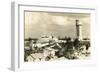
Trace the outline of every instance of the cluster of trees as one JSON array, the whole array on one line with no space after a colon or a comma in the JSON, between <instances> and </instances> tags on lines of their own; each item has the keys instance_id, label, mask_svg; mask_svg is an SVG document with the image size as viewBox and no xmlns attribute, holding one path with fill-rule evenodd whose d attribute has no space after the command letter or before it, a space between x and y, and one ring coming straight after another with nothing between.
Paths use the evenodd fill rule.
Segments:
<instances>
[{"instance_id":1,"label":"cluster of trees","mask_svg":"<svg viewBox=\"0 0 100 73\"><path fill-rule=\"evenodd\" d=\"M61 39L60 37L60 40L66 40L66 43L62 43L60 44L62 47L63 48L59 50L56 54L59 58L60 57L64 56L68 58L69 58L73 59L78 57L75 56L71 57L71 55L73 55L75 50L78 51L83 49L85 49L80 47L85 46L87 51L90 46L90 41L85 40L83 41L79 41L77 38L73 40L69 37L67 38L63 38Z\"/></svg>"},{"instance_id":2,"label":"cluster of trees","mask_svg":"<svg viewBox=\"0 0 100 73\"><path fill-rule=\"evenodd\" d=\"M71 37L66 37L62 38L58 37L58 40L63 40L67 42L65 43L57 43L62 47L60 48L56 45L55 47L54 45L54 50L55 48L60 50L57 52L56 51L56 56L60 57L63 56L67 56L68 58L68 54L71 53L70 55L73 54L75 49L78 50L83 46L86 46L86 49L87 51L90 46L90 42L88 39L88 42L86 38L84 41L79 41L77 38L73 40L72 39ZM32 52L31 48L30 50L26 51L28 50L25 50L25 54L24 59L26 62L26 57L30 55ZM36 37L35 39L29 38L30 39L26 39L25 41L29 41L34 40L33 44L34 43L36 43L38 39ZM66 52L67 52L67 53L66 54ZM70 57L70 56L69 55L69 57Z\"/></svg>"},{"instance_id":3,"label":"cluster of trees","mask_svg":"<svg viewBox=\"0 0 100 73\"><path fill-rule=\"evenodd\" d=\"M87 50L89 46L90 48L90 43L89 38L84 38L83 41L79 41L76 37L73 41L71 37L67 37L65 36L64 38L58 37L59 40L65 40L67 42L65 44L61 44L65 47L67 45L69 49L73 47L73 45L76 49L80 48L83 44L84 45L87 47ZM87 40L88 40L88 41L87 42Z\"/></svg>"}]
</instances>

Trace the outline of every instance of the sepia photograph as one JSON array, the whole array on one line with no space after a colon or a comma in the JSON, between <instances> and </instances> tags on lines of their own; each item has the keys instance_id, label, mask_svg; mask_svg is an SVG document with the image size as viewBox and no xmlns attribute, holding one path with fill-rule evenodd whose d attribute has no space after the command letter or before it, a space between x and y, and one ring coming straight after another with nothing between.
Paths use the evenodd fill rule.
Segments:
<instances>
[{"instance_id":1,"label":"sepia photograph","mask_svg":"<svg viewBox=\"0 0 100 73\"><path fill-rule=\"evenodd\" d=\"M55 12L37 11L31 11L25 10L24 13L24 62L32 62L47 61L51 61L68 60L85 60L90 58L91 54L91 41L90 43L91 38L90 30L91 23L90 17L91 17L90 13L83 13L65 12Z\"/></svg>"}]
</instances>

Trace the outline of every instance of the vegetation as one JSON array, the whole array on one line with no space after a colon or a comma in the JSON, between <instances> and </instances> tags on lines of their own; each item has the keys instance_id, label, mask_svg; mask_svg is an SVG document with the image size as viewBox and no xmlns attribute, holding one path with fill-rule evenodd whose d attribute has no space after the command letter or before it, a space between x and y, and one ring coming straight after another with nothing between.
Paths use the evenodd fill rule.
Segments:
<instances>
[{"instance_id":1,"label":"vegetation","mask_svg":"<svg viewBox=\"0 0 100 73\"><path fill-rule=\"evenodd\" d=\"M52 41L47 42L50 44L51 45L46 46L46 47L45 46L40 48L36 47L35 48L34 46L35 50L32 50L32 46L29 50L24 50L25 52L24 57L24 61L27 61L26 57L27 59L27 55L28 56L32 53L43 53L43 49L45 49L47 47L51 47L49 46L55 45L51 48L55 49L59 49L57 50L59 51L55 52L55 56L59 57L57 58L64 57L68 59L78 59L78 58L75 54L76 51L78 54L82 52L82 46L85 46L86 48L86 50L88 50L90 46L90 41L86 39L81 41L80 42L77 38L73 40L72 39L71 37L66 37L62 38L58 37L58 40L63 40L67 42L63 43L65 42L59 43ZM33 40L33 44L36 44L38 40L37 38L32 39L34 38L27 38L29 39L25 39L25 46L31 47L30 46L29 44L31 43L29 42ZM51 56L47 56L46 59L46 61L50 60L52 57ZM56 44L58 44L62 47L60 47ZM90 54L86 52L86 55ZM54 42L52 45L49 43L51 43Z\"/></svg>"}]
</instances>

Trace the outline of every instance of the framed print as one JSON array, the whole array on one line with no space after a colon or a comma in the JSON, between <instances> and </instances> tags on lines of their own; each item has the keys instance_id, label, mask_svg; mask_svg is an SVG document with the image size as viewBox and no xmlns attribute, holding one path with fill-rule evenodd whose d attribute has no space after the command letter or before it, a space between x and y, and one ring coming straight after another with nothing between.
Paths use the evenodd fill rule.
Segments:
<instances>
[{"instance_id":1,"label":"framed print","mask_svg":"<svg viewBox=\"0 0 100 73\"><path fill-rule=\"evenodd\" d=\"M35 69L47 68L47 67L51 68L60 67L79 66L90 65L95 65L96 61L96 49L94 44L95 40L94 41L95 25L95 21L96 9L94 8L70 6L53 6L37 5L30 3L19 3L13 2L15 3L12 3L12 45L12 51L11 68L16 71L18 70Z\"/></svg>"}]
</instances>

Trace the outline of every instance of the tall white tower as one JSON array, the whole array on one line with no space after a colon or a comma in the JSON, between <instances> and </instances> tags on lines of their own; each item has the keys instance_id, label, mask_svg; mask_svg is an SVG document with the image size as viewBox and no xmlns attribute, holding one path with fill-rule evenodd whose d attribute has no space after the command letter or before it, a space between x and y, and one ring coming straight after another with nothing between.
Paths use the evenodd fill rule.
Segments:
<instances>
[{"instance_id":1,"label":"tall white tower","mask_svg":"<svg viewBox=\"0 0 100 73\"><path fill-rule=\"evenodd\" d=\"M82 23L79 22L79 20L76 20L76 36L78 40L82 40Z\"/></svg>"}]
</instances>

